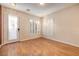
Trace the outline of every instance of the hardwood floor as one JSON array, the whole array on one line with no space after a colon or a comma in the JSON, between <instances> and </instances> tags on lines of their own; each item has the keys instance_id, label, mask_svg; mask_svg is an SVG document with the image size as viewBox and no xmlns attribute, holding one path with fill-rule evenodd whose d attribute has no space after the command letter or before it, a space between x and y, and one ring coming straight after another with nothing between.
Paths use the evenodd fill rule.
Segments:
<instances>
[{"instance_id":1,"label":"hardwood floor","mask_svg":"<svg viewBox=\"0 0 79 59\"><path fill-rule=\"evenodd\" d=\"M7 44L1 47L0 50L0 55L3 56L33 56L31 55L36 56L79 56L79 48L77 47L76 47L69 45L58 42L51 40L49 40L44 38L40 38L38 39L30 40L19 42Z\"/></svg>"}]
</instances>

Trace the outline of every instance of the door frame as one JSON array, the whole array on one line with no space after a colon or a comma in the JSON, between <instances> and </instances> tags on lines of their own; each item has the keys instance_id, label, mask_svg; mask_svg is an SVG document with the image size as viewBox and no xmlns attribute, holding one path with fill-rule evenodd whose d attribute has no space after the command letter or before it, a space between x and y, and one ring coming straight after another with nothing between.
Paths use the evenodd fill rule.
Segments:
<instances>
[{"instance_id":1,"label":"door frame","mask_svg":"<svg viewBox=\"0 0 79 59\"><path fill-rule=\"evenodd\" d=\"M20 21L19 16L18 16L14 14L8 14L7 17L7 39L8 43L17 42L15 41L20 41L20 31L18 31L18 28L20 28ZM14 16L16 16L18 21L17 26L18 27L17 30L17 39L11 40L9 40L9 36L8 29L8 19L9 21L8 17L9 15Z\"/></svg>"}]
</instances>

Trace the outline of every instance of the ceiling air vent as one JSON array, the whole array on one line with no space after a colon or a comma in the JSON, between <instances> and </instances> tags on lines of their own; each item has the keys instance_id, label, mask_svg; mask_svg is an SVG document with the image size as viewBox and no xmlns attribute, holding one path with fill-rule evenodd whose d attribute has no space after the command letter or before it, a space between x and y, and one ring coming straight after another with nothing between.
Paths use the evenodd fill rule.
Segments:
<instances>
[{"instance_id":1,"label":"ceiling air vent","mask_svg":"<svg viewBox=\"0 0 79 59\"><path fill-rule=\"evenodd\" d=\"M30 12L30 9L26 9L26 11Z\"/></svg>"}]
</instances>

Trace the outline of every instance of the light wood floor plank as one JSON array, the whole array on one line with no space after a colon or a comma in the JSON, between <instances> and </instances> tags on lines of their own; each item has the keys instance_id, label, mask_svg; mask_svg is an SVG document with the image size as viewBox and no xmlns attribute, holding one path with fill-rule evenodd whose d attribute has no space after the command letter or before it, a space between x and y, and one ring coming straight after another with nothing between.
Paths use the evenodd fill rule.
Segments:
<instances>
[{"instance_id":1,"label":"light wood floor plank","mask_svg":"<svg viewBox=\"0 0 79 59\"><path fill-rule=\"evenodd\" d=\"M20 42L10 43L5 45L0 48L0 55L3 56L79 56L79 48L77 47L76 47L66 44L51 40L50 40L43 38L39 38L37 39L29 40Z\"/></svg>"}]
</instances>

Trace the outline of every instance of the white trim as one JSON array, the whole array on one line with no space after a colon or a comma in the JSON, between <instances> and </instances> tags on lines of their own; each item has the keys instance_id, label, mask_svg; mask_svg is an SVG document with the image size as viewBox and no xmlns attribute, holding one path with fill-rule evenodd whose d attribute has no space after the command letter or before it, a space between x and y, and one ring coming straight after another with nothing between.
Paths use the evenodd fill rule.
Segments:
<instances>
[{"instance_id":1,"label":"white trim","mask_svg":"<svg viewBox=\"0 0 79 59\"><path fill-rule=\"evenodd\" d=\"M15 43L13 42L8 42L1 44L0 47L0 49L3 45L11 43ZM16 42L27 41L25 40L27 39L23 39L19 41L14 41ZM41 37L36 37L34 38L28 39L26 40L30 40L39 38Z\"/></svg>"},{"instance_id":2,"label":"white trim","mask_svg":"<svg viewBox=\"0 0 79 59\"><path fill-rule=\"evenodd\" d=\"M79 47L79 45L68 42L56 39L57 38L46 37L48 36L42 36L45 38L56 41L67 44L72 46Z\"/></svg>"},{"instance_id":3,"label":"white trim","mask_svg":"<svg viewBox=\"0 0 79 59\"><path fill-rule=\"evenodd\" d=\"M79 47L79 45L77 45L72 43L59 40L58 40L54 38L43 36L43 37L48 39L51 40L57 41L63 43L70 45L77 47ZM10 43L5 43L0 45L0 49L3 45L7 44L12 43L14 42L8 42ZM36 38L27 39L28 40L36 39L37 38L41 38L39 37L34 37ZM21 40L20 39L20 43L22 41L26 41L26 39ZM19 42L19 41L17 41L15 42Z\"/></svg>"},{"instance_id":4,"label":"white trim","mask_svg":"<svg viewBox=\"0 0 79 59\"><path fill-rule=\"evenodd\" d=\"M37 37L28 39L27 40L30 40L36 39L41 37ZM22 40L19 41L27 41L25 40L27 39L24 39Z\"/></svg>"}]
</instances>

